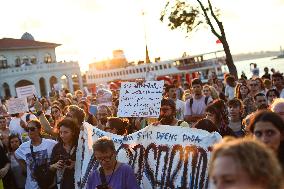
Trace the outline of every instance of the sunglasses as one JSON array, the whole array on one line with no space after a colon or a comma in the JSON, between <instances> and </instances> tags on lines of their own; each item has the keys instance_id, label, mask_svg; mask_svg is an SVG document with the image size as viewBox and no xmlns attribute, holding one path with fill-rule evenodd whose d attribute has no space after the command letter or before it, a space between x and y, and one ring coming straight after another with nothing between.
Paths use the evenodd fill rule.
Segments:
<instances>
[{"instance_id":1,"label":"sunglasses","mask_svg":"<svg viewBox=\"0 0 284 189\"><path fill-rule=\"evenodd\" d=\"M28 131L32 131L32 132L36 130L36 127L28 127L27 129Z\"/></svg>"},{"instance_id":2,"label":"sunglasses","mask_svg":"<svg viewBox=\"0 0 284 189\"><path fill-rule=\"evenodd\" d=\"M112 158L114 154L113 152L111 155L103 157L99 157L97 158L96 156L96 158L99 162L106 161L108 162L111 161Z\"/></svg>"}]
</instances>

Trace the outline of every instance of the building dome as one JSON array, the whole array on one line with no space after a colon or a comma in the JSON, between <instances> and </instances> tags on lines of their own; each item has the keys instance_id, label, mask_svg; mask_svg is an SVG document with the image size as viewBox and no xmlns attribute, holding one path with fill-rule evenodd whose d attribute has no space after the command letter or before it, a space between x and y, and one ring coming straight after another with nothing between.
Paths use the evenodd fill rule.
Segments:
<instances>
[{"instance_id":1,"label":"building dome","mask_svg":"<svg viewBox=\"0 0 284 189\"><path fill-rule=\"evenodd\" d=\"M22 35L21 39L26 40L30 40L34 41L34 38L30 33L26 32Z\"/></svg>"}]
</instances>

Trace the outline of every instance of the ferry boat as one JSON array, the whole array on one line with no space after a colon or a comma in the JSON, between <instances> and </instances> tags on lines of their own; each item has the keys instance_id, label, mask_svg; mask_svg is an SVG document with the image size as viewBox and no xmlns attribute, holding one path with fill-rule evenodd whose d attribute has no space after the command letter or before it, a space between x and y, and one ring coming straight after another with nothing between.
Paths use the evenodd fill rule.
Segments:
<instances>
[{"instance_id":1,"label":"ferry boat","mask_svg":"<svg viewBox=\"0 0 284 189\"><path fill-rule=\"evenodd\" d=\"M113 58L109 60L102 61L89 64L89 69L86 74L86 80L89 87L101 84L108 84L112 82L131 81L138 79L143 79L150 75L155 76L156 79L159 80L171 77L171 79L177 79L183 82L187 81L188 83L192 79L198 77L205 82L207 82L210 75L214 72L219 78L223 78L223 70L222 68L225 64L225 60L224 51L218 51L201 54L190 56L184 55L180 58L162 61L158 59L154 62L146 63L142 61L136 63L127 61L122 50L117 50L113 52Z\"/></svg>"}]
</instances>

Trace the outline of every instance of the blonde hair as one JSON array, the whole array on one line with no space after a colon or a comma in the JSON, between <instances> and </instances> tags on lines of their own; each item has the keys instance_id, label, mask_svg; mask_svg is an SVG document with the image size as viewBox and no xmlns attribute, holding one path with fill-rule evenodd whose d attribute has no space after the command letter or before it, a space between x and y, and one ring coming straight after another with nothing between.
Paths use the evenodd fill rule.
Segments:
<instances>
[{"instance_id":1,"label":"blonde hair","mask_svg":"<svg viewBox=\"0 0 284 189\"><path fill-rule=\"evenodd\" d=\"M219 98L218 92L217 91L214 87L207 84L206 83L203 87L203 89L207 87L209 90L211 94L212 99L214 100Z\"/></svg>"},{"instance_id":2,"label":"blonde hair","mask_svg":"<svg viewBox=\"0 0 284 189\"><path fill-rule=\"evenodd\" d=\"M281 111L279 110L284 110L284 99L282 98L276 98L278 99L274 99L272 104L271 105L271 111L276 112L274 113L278 113Z\"/></svg>"},{"instance_id":3,"label":"blonde hair","mask_svg":"<svg viewBox=\"0 0 284 189\"><path fill-rule=\"evenodd\" d=\"M263 144L255 140L246 138L247 139L226 139L222 142L215 145L212 153L210 166L209 171L209 175L211 175L214 161L219 157L225 156L233 158L235 163L247 173L251 181L264 185L266 189L281 189L282 184L281 183L282 176L281 167L274 153Z\"/></svg>"}]
</instances>

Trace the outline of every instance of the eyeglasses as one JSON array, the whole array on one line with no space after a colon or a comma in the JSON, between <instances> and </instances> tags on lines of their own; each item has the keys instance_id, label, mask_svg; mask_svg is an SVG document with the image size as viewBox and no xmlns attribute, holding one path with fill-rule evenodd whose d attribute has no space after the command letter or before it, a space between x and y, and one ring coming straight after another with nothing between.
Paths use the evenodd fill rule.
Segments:
<instances>
[{"instance_id":1,"label":"eyeglasses","mask_svg":"<svg viewBox=\"0 0 284 189\"><path fill-rule=\"evenodd\" d=\"M107 161L107 162L111 161L112 157L113 159L114 153L111 154L111 155L103 157L96 157L96 159L100 162Z\"/></svg>"},{"instance_id":2,"label":"eyeglasses","mask_svg":"<svg viewBox=\"0 0 284 189\"><path fill-rule=\"evenodd\" d=\"M36 127L28 127L27 129L28 131L32 131L32 132L36 130Z\"/></svg>"},{"instance_id":3,"label":"eyeglasses","mask_svg":"<svg viewBox=\"0 0 284 189\"><path fill-rule=\"evenodd\" d=\"M250 86L258 86L258 84L250 84Z\"/></svg>"}]
</instances>

